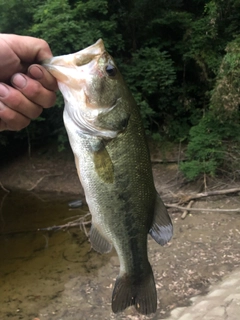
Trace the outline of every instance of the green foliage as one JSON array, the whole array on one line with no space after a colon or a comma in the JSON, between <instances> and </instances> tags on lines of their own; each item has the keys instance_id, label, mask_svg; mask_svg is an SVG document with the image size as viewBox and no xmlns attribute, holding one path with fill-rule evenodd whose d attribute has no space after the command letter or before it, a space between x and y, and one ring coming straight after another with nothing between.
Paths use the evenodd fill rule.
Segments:
<instances>
[{"instance_id":1,"label":"green foliage","mask_svg":"<svg viewBox=\"0 0 240 320\"><path fill-rule=\"evenodd\" d=\"M207 112L209 113L203 117L197 125L192 127L190 131L190 137L187 149L187 153L188 161L180 163L180 169L189 180L193 180L203 174L214 176L225 160L229 143L229 141L240 141L240 119L234 123L222 121L211 112Z\"/></svg>"},{"instance_id":2,"label":"green foliage","mask_svg":"<svg viewBox=\"0 0 240 320\"><path fill-rule=\"evenodd\" d=\"M162 52L156 47L145 47L136 51L132 56L132 63L127 65L122 66L123 77L127 79L127 82L141 110L142 117L146 128L149 128L151 124L155 121L155 118L159 119L160 115L164 115L169 108L169 101L165 96L163 100L165 90L171 93L171 89L176 79L176 75L172 60L167 52Z\"/></svg>"},{"instance_id":3,"label":"green foliage","mask_svg":"<svg viewBox=\"0 0 240 320\"><path fill-rule=\"evenodd\" d=\"M72 18L71 8L67 0L62 0L60 1L46 1L44 2L36 8L33 18L35 23L30 30L32 35L40 37L46 40L50 45L55 55L63 54L63 49L66 54L72 52L74 49L74 43L78 37L77 45L81 39L78 36L78 27L76 23Z\"/></svg>"},{"instance_id":4,"label":"green foliage","mask_svg":"<svg viewBox=\"0 0 240 320\"><path fill-rule=\"evenodd\" d=\"M197 126L193 126L190 130L190 140L188 145L187 150L188 161L184 162L179 165L181 170L189 180L193 180L203 173L208 174L214 176L217 168L223 158L223 146L221 136L218 131L219 123L208 117L203 117Z\"/></svg>"},{"instance_id":5,"label":"green foliage","mask_svg":"<svg viewBox=\"0 0 240 320\"><path fill-rule=\"evenodd\" d=\"M189 159L187 162L181 164L181 169L188 179L192 180L203 173L214 176L218 168L223 164L226 155L227 145L224 141L230 141L233 143L240 140L240 122L239 116L240 94L240 37L238 36L233 41L229 42L226 49L226 53L222 60L217 76L217 80L211 94L210 103L210 110L205 117L202 118L198 125L193 127L190 131L190 139L187 150L187 154Z\"/></svg>"},{"instance_id":6,"label":"green foliage","mask_svg":"<svg viewBox=\"0 0 240 320\"><path fill-rule=\"evenodd\" d=\"M211 109L215 112L216 116L222 119L228 119L228 121L235 121L238 117L239 108L240 102L240 36L237 37L226 46L226 53L223 59L217 76L217 80L214 88L212 94L210 102L211 104Z\"/></svg>"},{"instance_id":7,"label":"green foliage","mask_svg":"<svg viewBox=\"0 0 240 320\"><path fill-rule=\"evenodd\" d=\"M46 1L41 5L39 5L34 14L34 24L30 30L33 35L44 38L50 45L55 55L65 54L75 52L95 42L100 38L104 38L107 48L110 43L112 47L117 44L120 49L122 41L121 35L116 32L116 28L117 24L114 16L108 13L108 0L102 0L76 1L72 4L67 0L52 0L50 1Z\"/></svg>"},{"instance_id":8,"label":"green foliage","mask_svg":"<svg viewBox=\"0 0 240 320\"><path fill-rule=\"evenodd\" d=\"M41 2L37 1L24 0L20 1L12 0L0 0L0 33L14 33L24 35L28 35L29 31L28 32L29 27L33 22L33 14L35 6Z\"/></svg>"}]
</instances>

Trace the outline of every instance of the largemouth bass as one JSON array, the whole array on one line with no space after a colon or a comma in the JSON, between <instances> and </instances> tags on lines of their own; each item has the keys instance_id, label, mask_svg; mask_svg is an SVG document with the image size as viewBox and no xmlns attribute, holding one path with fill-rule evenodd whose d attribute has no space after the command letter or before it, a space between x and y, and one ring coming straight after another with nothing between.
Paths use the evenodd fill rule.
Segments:
<instances>
[{"instance_id":1,"label":"largemouth bass","mask_svg":"<svg viewBox=\"0 0 240 320\"><path fill-rule=\"evenodd\" d=\"M149 233L158 244L164 245L171 239L173 230L171 220L162 201L157 193L154 185L149 152L139 110L120 73L113 59L106 51L101 38L93 45L73 54L54 57L43 64L57 80L65 101L64 116L64 122L75 158L76 167L82 185L84 189L87 203L92 216L92 224L90 234L90 241L93 248L100 253L108 253L114 245L120 261L120 272L116 280L112 296L112 309L114 313L122 311L129 306L134 305L137 311L142 314L155 313L157 306L157 296L152 268L148 260L147 249L147 237Z\"/></svg>"}]
</instances>

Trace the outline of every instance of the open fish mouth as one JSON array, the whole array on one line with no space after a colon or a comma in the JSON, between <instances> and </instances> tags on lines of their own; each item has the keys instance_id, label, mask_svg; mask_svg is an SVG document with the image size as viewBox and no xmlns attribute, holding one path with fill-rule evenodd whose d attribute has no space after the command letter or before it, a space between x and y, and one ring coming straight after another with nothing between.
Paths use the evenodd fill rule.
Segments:
<instances>
[{"instance_id":1,"label":"open fish mouth","mask_svg":"<svg viewBox=\"0 0 240 320\"><path fill-rule=\"evenodd\" d=\"M99 39L96 43L84 49L72 54L57 56L43 61L42 64L57 80L66 84L71 85L71 82L73 82L73 79L78 79L78 81L85 80L89 74L89 70L94 69L94 65L96 64L99 57L104 54L105 50L104 44L102 39ZM79 81L78 86L79 88Z\"/></svg>"},{"instance_id":2,"label":"open fish mouth","mask_svg":"<svg viewBox=\"0 0 240 320\"><path fill-rule=\"evenodd\" d=\"M109 128L103 128L96 123L98 116L112 110L119 100L119 95L114 95L114 89L107 95L107 99L104 98L108 86L106 78L114 77L116 68L110 56L106 51L104 45L103 40L99 39L96 43L86 48L75 53L53 57L53 58L43 61L42 65L57 79L59 88L63 95L65 102L65 109L66 111L78 127L79 131L86 134L94 135L112 139L116 136L119 131Z\"/></svg>"}]
</instances>

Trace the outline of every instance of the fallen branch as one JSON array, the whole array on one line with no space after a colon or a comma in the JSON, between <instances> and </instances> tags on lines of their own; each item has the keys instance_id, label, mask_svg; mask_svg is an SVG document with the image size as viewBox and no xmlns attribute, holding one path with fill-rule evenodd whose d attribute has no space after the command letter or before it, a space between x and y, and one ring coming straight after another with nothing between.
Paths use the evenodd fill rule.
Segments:
<instances>
[{"instance_id":1,"label":"fallen branch","mask_svg":"<svg viewBox=\"0 0 240 320\"><path fill-rule=\"evenodd\" d=\"M88 213L84 215L84 216L67 223L63 225L55 225L50 227L42 228L37 229L37 231L58 231L63 229L67 229L71 228L78 227L82 228L88 238L89 235L86 229L86 226L91 224L91 220L89 220L85 221L86 218L92 214ZM36 230L31 229L31 230L11 231L6 232L2 231L1 230L1 235L8 235L23 234L32 233L36 231ZM7 195L6 193L5 198ZM1 210L0 211L1 214Z\"/></svg>"},{"instance_id":2,"label":"fallen branch","mask_svg":"<svg viewBox=\"0 0 240 320\"><path fill-rule=\"evenodd\" d=\"M46 175L45 175L38 180L37 181L31 188L27 189L27 191L31 191L37 187L38 185L44 178L52 176L59 176L63 174L48 174Z\"/></svg>"},{"instance_id":3,"label":"fallen branch","mask_svg":"<svg viewBox=\"0 0 240 320\"><path fill-rule=\"evenodd\" d=\"M10 193L10 191L4 187L2 183L1 182L0 180L0 186L5 192Z\"/></svg>"},{"instance_id":4,"label":"fallen branch","mask_svg":"<svg viewBox=\"0 0 240 320\"><path fill-rule=\"evenodd\" d=\"M57 231L63 229L67 229L75 227L82 227L87 237L88 237L88 233L85 226L89 225L91 224L91 220L89 220L85 221L86 218L92 214L88 213L84 215L84 216L74 220L74 221L69 222L63 225L53 226L45 228L39 228L38 231Z\"/></svg>"},{"instance_id":5,"label":"fallen branch","mask_svg":"<svg viewBox=\"0 0 240 320\"><path fill-rule=\"evenodd\" d=\"M92 222L90 221L82 222L78 221L80 222L75 222L75 223L73 222L62 225L55 225L50 227L42 228L37 229L37 231L57 231L62 229L66 229L76 227L78 227L82 225L88 225Z\"/></svg>"},{"instance_id":6,"label":"fallen branch","mask_svg":"<svg viewBox=\"0 0 240 320\"><path fill-rule=\"evenodd\" d=\"M155 158L151 158L151 160L152 164L163 163L165 164L170 163L179 163L179 161L185 161L188 159L166 159L166 160Z\"/></svg>"},{"instance_id":7,"label":"fallen branch","mask_svg":"<svg viewBox=\"0 0 240 320\"><path fill-rule=\"evenodd\" d=\"M165 204L166 207L171 208L175 208L180 210L189 211L200 211L217 212L240 212L240 208L234 209L219 209L203 208L190 208L176 205L170 204Z\"/></svg>"},{"instance_id":8,"label":"fallen branch","mask_svg":"<svg viewBox=\"0 0 240 320\"><path fill-rule=\"evenodd\" d=\"M207 192L199 193L187 196L188 195L182 195L182 199L181 199L180 203L184 203L189 201L205 197L217 195L221 195L233 193L240 192L240 188L233 188L231 189L227 189L211 191Z\"/></svg>"}]
</instances>

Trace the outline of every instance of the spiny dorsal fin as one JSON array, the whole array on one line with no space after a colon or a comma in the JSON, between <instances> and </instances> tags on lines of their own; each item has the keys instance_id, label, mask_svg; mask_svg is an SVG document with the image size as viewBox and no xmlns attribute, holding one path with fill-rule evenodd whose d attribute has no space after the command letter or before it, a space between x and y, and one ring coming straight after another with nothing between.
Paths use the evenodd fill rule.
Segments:
<instances>
[{"instance_id":1,"label":"spiny dorsal fin","mask_svg":"<svg viewBox=\"0 0 240 320\"><path fill-rule=\"evenodd\" d=\"M106 149L107 148L103 148L93 154L95 169L99 177L106 183L113 183L114 179L114 171L113 164L109 155Z\"/></svg>"},{"instance_id":2,"label":"spiny dorsal fin","mask_svg":"<svg viewBox=\"0 0 240 320\"><path fill-rule=\"evenodd\" d=\"M107 253L111 251L112 249L112 245L99 231L94 225L95 224L92 224L90 232L90 241L93 249L98 252L101 253Z\"/></svg>"},{"instance_id":3,"label":"spiny dorsal fin","mask_svg":"<svg viewBox=\"0 0 240 320\"><path fill-rule=\"evenodd\" d=\"M153 223L151 228L149 231L149 233L156 242L162 246L169 242L172 237L173 233L173 227L170 216L169 215L166 208L159 195L157 194L155 205Z\"/></svg>"}]
</instances>

